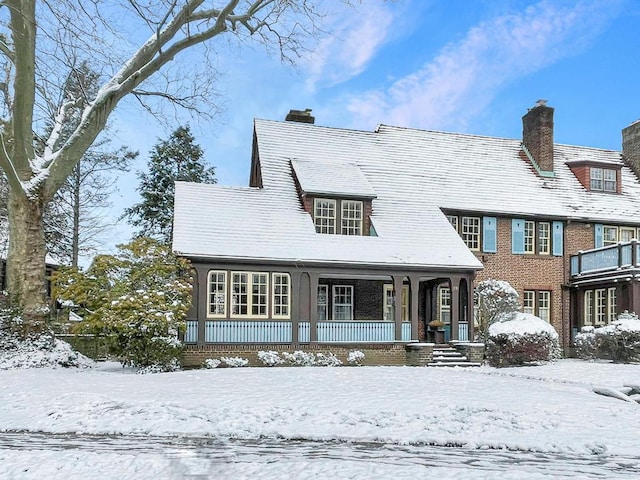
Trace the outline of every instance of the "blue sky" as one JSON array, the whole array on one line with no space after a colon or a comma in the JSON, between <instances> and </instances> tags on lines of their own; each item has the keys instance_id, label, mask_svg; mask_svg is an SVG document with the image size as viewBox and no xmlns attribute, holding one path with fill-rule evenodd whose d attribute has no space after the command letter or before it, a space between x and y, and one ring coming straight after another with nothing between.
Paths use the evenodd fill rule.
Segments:
<instances>
[{"instance_id":1,"label":"blue sky","mask_svg":"<svg viewBox=\"0 0 640 480\"><path fill-rule=\"evenodd\" d=\"M333 34L320 39L312 54L300 60L295 68L283 64L258 46L221 51L217 61L222 74L218 86L224 111L210 122L186 118L209 163L215 167L220 185L248 185L253 118L283 120L289 109L312 109L318 125L371 130L380 123L419 128L512 138L521 138L521 116L541 98L555 108L555 142L620 150L622 128L640 118L638 33L640 25L640 2L631 0L537 1L511 0L397 0L393 1L365 0L351 8L336 0L323 2L335 14L326 17L324 28ZM150 147L170 133L140 111L123 108L116 111L117 140L141 152L134 170L144 169ZM114 215L138 200L134 173L118 178L119 191L114 197ZM131 231L124 224L111 234L111 242L126 242Z\"/></svg>"}]
</instances>

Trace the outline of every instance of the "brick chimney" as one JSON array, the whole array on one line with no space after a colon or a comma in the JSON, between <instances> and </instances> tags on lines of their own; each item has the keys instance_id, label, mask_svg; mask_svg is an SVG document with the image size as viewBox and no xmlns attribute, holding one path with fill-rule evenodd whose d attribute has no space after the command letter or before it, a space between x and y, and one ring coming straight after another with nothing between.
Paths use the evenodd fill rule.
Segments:
<instances>
[{"instance_id":1,"label":"brick chimney","mask_svg":"<svg viewBox=\"0 0 640 480\"><path fill-rule=\"evenodd\" d=\"M529 109L527 113L522 117L523 127L523 144L531 155L541 171L553 172L554 166L553 153L554 141L554 137L553 133L554 129L553 120L554 108L546 106L547 100L538 100L533 108Z\"/></svg>"},{"instance_id":2,"label":"brick chimney","mask_svg":"<svg viewBox=\"0 0 640 480\"><path fill-rule=\"evenodd\" d=\"M311 114L312 109L305 109L304 111L298 110L294 110L290 110L285 119L285 121L293 121L302 123L315 124L315 118Z\"/></svg>"},{"instance_id":3,"label":"brick chimney","mask_svg":"<svg viewBox=\"0 0 640 480\"><path fill-rule=\"evenodd\" d=\"M622 156L624 161L635 173L640 178L640 119L622 130Z\"/></svg>"}]
</instances>

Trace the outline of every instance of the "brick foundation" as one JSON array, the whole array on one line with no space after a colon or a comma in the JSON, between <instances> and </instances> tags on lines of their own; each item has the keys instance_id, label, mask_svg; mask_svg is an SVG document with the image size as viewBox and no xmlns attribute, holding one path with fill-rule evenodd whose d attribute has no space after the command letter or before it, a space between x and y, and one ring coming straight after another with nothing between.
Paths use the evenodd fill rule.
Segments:
<instances>
[{"instance_id":1,"label":"brick foundation","mask_svg":"<svg viewBox=\"0 0 640 480\"><path fill-rule=\"evenodd\" d=\"M406 365L411 366L425 366L433 360L433 350L436 344L430 343L411 343L406 345Z\"/></svg>"},{"instance_id":2,"label":"brick foundation","mask_svg":"<svg viewBox=\"0 0 640 480\"><path fill-rule=\"evenodd\" d=\"M484 363L485 344L481 343L462 342L450 341L451 346L455 348L459 352L467 357L468 361L476 363Z\"/></svg>"}]
</instances>

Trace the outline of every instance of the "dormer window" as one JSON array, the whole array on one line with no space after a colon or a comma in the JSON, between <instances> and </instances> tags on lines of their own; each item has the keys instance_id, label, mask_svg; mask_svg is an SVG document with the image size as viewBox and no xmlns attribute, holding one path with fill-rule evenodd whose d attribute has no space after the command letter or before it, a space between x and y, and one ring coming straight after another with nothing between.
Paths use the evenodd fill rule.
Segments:
<instances>
[{"instance_id":1,"label":"dormer window","mask_svg":"<svg viewBox=\"0 0 640 480\"><path fill-rule=\"evenodd\" d=\"M590 169L590 189L594 191L617 192L617 171L613 169L600 168L591 166Z\"/></svg>"},{"instance_id":2,"label":"dormer window","mask_svg":"<svg viewBox=\"0 0 640 480\"><path fill-rule=\"evenodd\" d=\"M342 200L341 205L342 235L362 235L363 213L363 201L346 200Z\"/></svg>"},{"instance_id":3,"label":"dormer window","mask_svg":"<svg viewBox=\"0 0 640 480\"><path fill-rule=\"evenodd\" d=\"M336 234L336 200L332 199L324 199L316 198L314 201L314 222L317 233L330 234Z\"/></svg>"},{"instance_id":4,"label":"dormer window","mask_svg":"<svg viewBox=\"0 0 640 480\"><path fill-rule=\"evenodd\" d=\"M314 223L317 233L327 234L358 235L363 235L363 202L355 200L341 200L321 198L314 198ZM340 225L340 230L337 229L337 225Z\"/></svg>"}]
</instances>

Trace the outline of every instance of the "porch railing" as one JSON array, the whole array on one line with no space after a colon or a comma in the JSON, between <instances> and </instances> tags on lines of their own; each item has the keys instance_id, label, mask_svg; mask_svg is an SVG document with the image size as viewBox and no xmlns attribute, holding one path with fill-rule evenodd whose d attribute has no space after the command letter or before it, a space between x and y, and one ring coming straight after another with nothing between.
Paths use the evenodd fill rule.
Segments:
<instances>
[{"instance_id":1,"label":"porch railing","mask_svg":"<svg viewBox=\"0 0 640 480\"><path fill-rule=\"evenodd\" d=\"M630 267L639 265L640 255L640 244L636 239L632 241L582 252L572 256L570 260L570 267L571 277L588 273L593 273Z\"/></svg>"},{"instance_id":2,"label":"porch railing","mask_svg":"<svg viewBox=\"0 0 640 480\"><path fill-rule=\"evenodd\" d=\"M292 321L261 321L211 320L205 322L204 343L292 343ZM328 321L317 323L317 341L321 342L352 343L360 343L395 342L395 323L383 321L354 321L350 322ZM188 320L184 343L196 343L198 339L198 321ZM310 322L298 322L298 342L303 343L310 343ZM411 340L411 324L406 322L402 324L401 335L401 341L407 342Z\"/></svg>"},{"instance_id":3,"label":"porch railing","mask_svg":"<svg viewBox=\"0 0 640 480\"><path fill-rule=\"evenodd\" d=\"M459 322L458 325L458 340L461 341L469 341L469 327L468 322Z\"/></svg>"}]
</instances>

